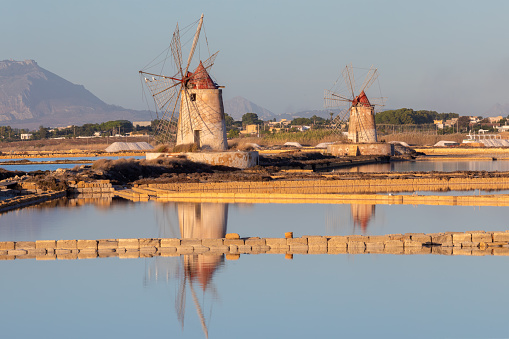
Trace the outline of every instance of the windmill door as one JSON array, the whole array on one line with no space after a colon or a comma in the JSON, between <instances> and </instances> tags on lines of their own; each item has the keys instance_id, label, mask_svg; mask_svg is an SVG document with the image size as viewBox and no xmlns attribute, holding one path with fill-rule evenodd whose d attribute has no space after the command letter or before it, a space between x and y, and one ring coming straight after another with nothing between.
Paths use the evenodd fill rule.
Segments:
<instances>
[{"instance_id":1,"label":"windmill door","mask_svg":"<svg viewBox=\"0 0 509 339\"><path fill-rule=\"evenodd\" d=\"M200 133L201 131L199 130L195 130L194 133L194 142L196 145L201 146L200 141Z\"/></svg>"}]
</instances>

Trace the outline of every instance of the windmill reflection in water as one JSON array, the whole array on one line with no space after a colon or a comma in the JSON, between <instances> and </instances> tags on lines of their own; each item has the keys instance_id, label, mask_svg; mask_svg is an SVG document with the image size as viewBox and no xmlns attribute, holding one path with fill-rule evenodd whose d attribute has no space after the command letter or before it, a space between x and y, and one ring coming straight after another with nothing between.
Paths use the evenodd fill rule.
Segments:
<instances>
[{"instance_id":1,"label":"windmill reflection in water","mask_svg":"<svg viewBox=\"0 0 509 339\"><path fill-rule=\"evenodd\" d=\"M350 203L350 218L345 218L346 215L344 209L338 209L338 205L330 205L327 209L325 220L327 231L333 234L349 235L358 233L360 228L360 233L364 235L368 234L368 227L375 217L375 213L376 205L371 203Z\"/></svg>"},{"instance_id":2,"label":"windmill reflection in water","mask_svg":"<svg viewBox=\"0 0 509 339\"><path fill-rule=\"evenodd\" d=\"M175 279L179 280L179 286L175 301L175 307L178 319L183 329L184 324L187 288L189 287L205 336L208 337L208 331L205 317L203 311L203 300L201 305L196 292L196 284L202 289L204 299L207 292L211 293L213 299L218 299L216 290L213 284L212 279L215 272L224 265L224 254L193 254L173 257L154 257L152 263L147 270L145 283L156 281ZM225 237L227 226L228 204L224 203L203 203L183 202L162 204L157 216L160 232L160 237L188 239L216 239ZM175 220L177 216L179 227L177 232Z\"/></svg>"}]
</instances>

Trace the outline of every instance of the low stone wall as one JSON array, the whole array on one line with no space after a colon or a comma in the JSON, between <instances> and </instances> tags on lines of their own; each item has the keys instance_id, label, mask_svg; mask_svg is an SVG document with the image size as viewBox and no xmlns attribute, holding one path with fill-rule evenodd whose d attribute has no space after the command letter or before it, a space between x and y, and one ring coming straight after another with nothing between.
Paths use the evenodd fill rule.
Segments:
<instances>
[{"instance_id":1,"label":"low stone wall","mask_svg":"<svg viewBox=\"0 0 509 339\"><path fill-rule=\"evenodd\" d=\"M19 152L5 153L0 155L0 159L17 159L40 158L54 158L85 157L90 158L110 156L144 156L146 152L144 151L133 151L109 152L101 151L73 150L60 152L46 151L29 151Z\"/></svg>"},{"instance_id":2,"label":"low stone wall","mask_svg":"<svg viewBox=\"0 0 509 339\"><path fill-rule=\"evenodd\" d=\"M136 184L134 188L156 191L190 192L197 192L260 193L297 193L318 194L341 193L373 193L396 192L435 191L488 189L509 189L509 177L478 178L466 177L449 178L415 177L413 178L356 179L326 180L281 180L250 182L228 182L206 183L175 183L140 185Z\"/></svg>"},{"instance_id":3,"label":"low stone wall","mask_svg":"<svg viewBox=\"0 0 509 339\"><path fill-rule=\"evenodd\" d=\"M203 163L216 166L223 166L232 167L236 168L243 169L249 168L258 165L259 159L259 153L256 151L236 151L234 152L206 152L186 153L185 155L188 160L199 163Z\"/></svg>"},{"instance_id":4,"label":"low stone wall","mask_svg":"<svg viewBox=\"0 0 509 339\"><path fill-rule=\"evenodd\" d=\"M474 232L417 233L397 234L374 236L351 235L347 236L305 236L295 239L291 235L286 238L239 238L237 234L227 234L226 238L214 239L186 239L164 238L122 239L79 240L49 240L6 242L0 242L0 260L22 259L52 260L57 259L80 259L112 257L129 258L160 256L200 255L226 255L226 259L236 259L242 254L284 254L289 259L295 254L425 254L488 256L489 255L509 256L509 231L497 232L473 231Z\"/></svg>"},{"instance_id":5,"label":"low stone wall","mask_svg":"<svg viewBox=\"0 0 509 339\"><path fill-rule=\"evenodd\" d=\"M149 160L157 159L159 157L170 157L178 155L184 155L189 160L198 163L202 163L215 166L224 166L244 169L258 165L259 157L259 153L256 151L232 151L226 152L201 152L179 153L146 153L146 159Z\"/></svg>"},{"instance_id":6,"label":"low stone wall","mask_svg":"<svg viewBox=\"0 0 509 339\"><path fill-rule=\"evenodd\" d=\"M47 201L55 199L66 196L66 191L47 192L32 194L23 195L3 200L0 201L0 212L4 212L24 207L41 203Z\"/></svg>"},{"instance_id":7,"label":"low stone wall","mask_svg":"<svg viewBox=\"0 0 509 339\"><path fill-rule=\"evenodd\" d=\"M0 212L18 209L67 196L69 194L78 194L82 199L110 199L114 197L115 189L109 180L98 180L93 182L73 181L69 182L69 186L68 190L58 191L44 191L34 182L19 182L16 190L12 190L14 197L10 197L6 199L0 199Z\"/></svg>"},{"instance_id":8,"label":"low stone wall","mask_svg":"<svg viewBox=\"0 0 509 339\"><path fill-rule=\"evenodd\" d=\"M394 145L386 143L338 143L338 144L327 145L327 153L328 153L334 156L348 156L371 155L375 155L392 156L395 154L394 149Z\"/></svg>"},{"instance_id":9,"label":"low stone wall","mask_svg":"<svg viewBox=\"0 0 509 339\"><path fill-rule=\"evenodd\" d=\"M468 147L414 147L413 149L418 152L421 152L427 155L472 155L476 154L488 156L495 155L501 157L509 157L509 148L501 147L498 148L494 147L485 148L485 147L478 148Z\"/></svg>"},{"instance_id":10,"label":"low stone wall","mask_svg":"<svg viewBox=\"0 0 509 339\"><path fill-rule=\"evenodd\" d=\"M147 194L139 193L132 191L130 196L126 195L128 191L124 191L124 195L119 195L129 200L136 201L142 201L153 199L159 202L212 202L235 203L283 203L338 204L352 203L359 204L378 204L401 205L433 205L456 206L509 206L509 195L467 195L463 196L413 195L392 195L369 194L318 194L294 193L290 194L280 193L210 193L204 192L200 193L174 192L162 193L158 191L157 196L153 197Z\"/></svg>"},{"instance_id":11,"label":"low stone wall","mask_svg":"<svg viewBox=\"0 0 509 339\"><path fill-rule=\"evenodd\" d=\"M72 194L79 194L83 198L109 198L114 197L115 189L109 180L95 180L97 181L89 182L80 181L78 182L74 181L70 181L68 185L69 187L68 192Z\"/></svg>"}]
</instances>

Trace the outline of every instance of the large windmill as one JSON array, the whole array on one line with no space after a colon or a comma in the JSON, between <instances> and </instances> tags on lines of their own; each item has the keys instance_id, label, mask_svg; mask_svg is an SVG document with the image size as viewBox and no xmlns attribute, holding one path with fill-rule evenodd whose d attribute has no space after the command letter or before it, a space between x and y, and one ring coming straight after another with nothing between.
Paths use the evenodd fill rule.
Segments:
<instances>
[{"instance_id":1,"label":"large windmill","mask_svg":"<svg viewBox=\"0 0 509 339\"><path fill-rule=\"evenodd\" d=\"M329 90L325 90L325 107L332 110L334 109L339 111L333 120L336 131L341 131L343 126L348 125L348 139L353 142L372 143L377 143L375 120L375 108L383 106L384 100L381 96L377 98L368 99L366 92L378 78L378 70L372 66L369 70L356 69L350 65L346 65L340 76ZM355 78L362 77L361 71L365 71L364 82L358 87L356 87Z\"/></svg>"},{"instance_id":2,"label":"large windmill","mask_svg":"<svg viewBox=\"0 0 509 339\"><path fill-rule=\"evenodd\" d=\"M172 145L195 144L200 147L215 150L227 150L227 145L222 90L212 79L208 73L213 64L218 52L214 53L203 62L200 60L194 71L189 71L197 45L199 41L203 23L203 14L201 14L186 64L183 64L181 38L178 23L173 35L169 49L173 57L174 75L170 76L144 70L139 72L151 93L155 103L159 122L156 128L156 132L160 141ZM166 59L154 65L149 65L145 69L165 66Z\"/></svg>"}]
</instances>

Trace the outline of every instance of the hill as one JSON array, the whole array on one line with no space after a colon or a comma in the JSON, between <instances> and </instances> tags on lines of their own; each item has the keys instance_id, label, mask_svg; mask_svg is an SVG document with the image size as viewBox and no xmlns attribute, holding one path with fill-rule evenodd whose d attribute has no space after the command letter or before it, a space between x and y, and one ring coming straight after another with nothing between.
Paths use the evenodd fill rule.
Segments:
<instances>
[{"instance_id":1,"label":"hill","mask_svg":"<svg viewBox=\"0 0 509 339\"><path fill-rule=\"evenodd\" d=\"M340 111L337 109L329 109L327 110L313 110L301 111L293 113L285 113L277 115L276 118L278 120L283 119L292 120L296 118L310 118L314 116L320 117L326 119L330 119L330 112L334 112L334 116Z\"/></svg>"},{"instance_id":2,"label":"hill","mask_svg":"<svg viewBox=\"0 0 509 339\"><path fill-rule=\"evenodd\" d=\"M312 110L289 113L276 114L240 96L238 96L232 99L224 101L225 112L231 116L237 121L240 121L245 113L256 113L260 119L265 121L275 119L278 121L281 119L293 120L295 118L310 118L315 115L326 119L330 119L330 110ZM338 110L332 110L337 114Z\"/></svg>"},{"instance_id":3,"label":"hill","mask_svg":"<svg viewBox=\"0 0 509 339\"><path fill-rule=\"evenodd\" d=\"M258 115L259 119L264 120L274 119L276 115L270 111L262 107L257 105L250 101L240 96L238 96L228 100L224 101L224 108L225 112L229 115L236 121L242 120L242 116L246 113L254 113Z\"/></svg>"},{"instance_id":4,"label":"hill","mask_svg":"<svg viewBox=\"0 0 509 339\"><path fill-rule=\"evenodd\" d=\"M483 116L488 117L502 116L505 117L509 116L509 104L504 104L504 105L497 103L485 112Z\"/></svg>"},{"instance_id":5,"label":"hill","mask_svg":"<svg viewBox=\"0 0 509 339\"><path fill-rule=\"evenodd\" d=\"M107 104L102 101L83 86L74 84L42 68L33 60L17 61L5 60L0 62L0 124L33 129L41 125L48 127L56 127L72 125L82 125L86 123L96 123L113 120L150 120L151 116L148 111L138 111L125 109L121 107Z\"/></svg>"}]
</instances>

